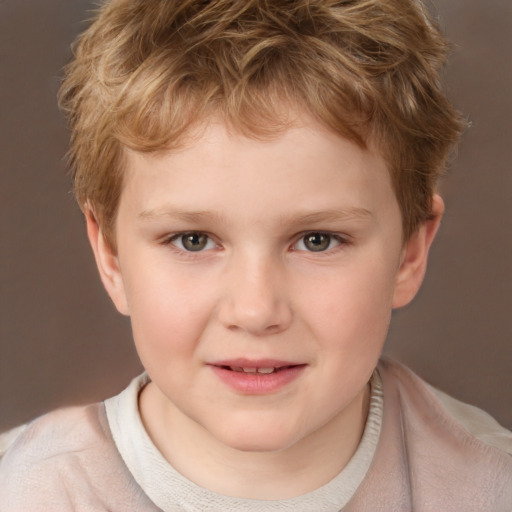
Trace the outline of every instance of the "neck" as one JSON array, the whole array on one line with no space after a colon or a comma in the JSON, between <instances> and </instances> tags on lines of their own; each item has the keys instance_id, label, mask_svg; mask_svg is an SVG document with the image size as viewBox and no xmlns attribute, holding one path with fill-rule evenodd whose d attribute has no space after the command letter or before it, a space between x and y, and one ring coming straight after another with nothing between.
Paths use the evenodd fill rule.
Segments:
<instances>
[{"instance_id":1,"label":"neck","mask_svg":"<svg viewBox=\"0 0 512 512\"><path fill-rule=\"evenodd\" d=\"M224 495L248 499L282 500L308 493L328 483L347 465L359 445L366 421L369 405L369 386L367 385L345 409L318 430L288 447L273 451L247 451L239 450L220 442L201 426L181 414L175 409L169 409L167 400L151 382L142 392L139 401L139 407L144 425L155 445L170 464L181 474L199 486Z\"/></svg>"}]
</instances>

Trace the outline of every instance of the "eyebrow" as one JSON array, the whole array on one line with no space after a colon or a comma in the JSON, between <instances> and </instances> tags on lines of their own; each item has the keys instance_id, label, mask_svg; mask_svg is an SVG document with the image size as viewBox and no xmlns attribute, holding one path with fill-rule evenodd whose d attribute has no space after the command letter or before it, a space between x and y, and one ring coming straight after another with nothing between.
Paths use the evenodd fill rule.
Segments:
<instances>
[{"instance_id":1,"label":"eyebrow","mask_svg":"<svg viewBox=\"0 0 512 512\"><path fill-rule=\"evenodd\" d=\"M356 220L363 220L370 219L374 216L370 210L363 208L352 207L344 209L331 209L312 212L313 213L296 214L285 217L284 216L281 221L298 224L312 224L320 222L330 222Z\"/></svg>"},{"instance_id":2,"label":"eyebrow","mask_svg":"<svg viewBox=\"0 0 512 512\"><path fill-rule=\"evenodd\" d=\"M156 220L162 218L169 218L194 223L203 221L209 219L217 219L222 220L222 216L216 212L210 211L188 211L164 207L163 208L159 208L144 210L137 216L144 220Z\"/></svg>"},{"instance_id":3,"label":"eyebrow","mask_svg":"<svg viewBox=\"0 0 512 512\"><path fill-rule=\"evenodd\" d=\"M305 213L297 213L279 218L280 223L287 224L312 224L322 222L329 222L359 220L368 220L375 216L369 209L355 207L340 209L330 209ZM189 211L165 207L159 208L143 210L138 216L143 220L156 220L162 218L169 218L191 223L200 223L209 220L225 222L224 216L217 212L213 211Z\"/></svg>"}]
</instances>

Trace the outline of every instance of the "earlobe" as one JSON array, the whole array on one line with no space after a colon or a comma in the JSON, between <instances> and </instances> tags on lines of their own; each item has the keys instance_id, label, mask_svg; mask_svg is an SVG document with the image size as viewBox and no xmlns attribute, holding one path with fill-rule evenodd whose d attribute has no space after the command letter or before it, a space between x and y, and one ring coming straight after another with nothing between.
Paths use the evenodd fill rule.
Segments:
<instances>
[{"instance_id":1,"label":"earlobe","mask_svg":"<svg viewBox=\"0 0 512 512\"><path fill-rule=\"evenodd\" d=\"M92 210L88 209L85 213L88 237L92 248L102 283L114 304L120 313L125 315L129 315L129 310L126 298L123 280L118 258L111 246L107 241L104 236Z\"/></svg>"},{"instance_id":2,"label":"earlobe","mask_svg":"<svg viewBox=\"0 0 512 512\"><path fill-rule=\"evenodd\" d=\"M418 291L422 283L426 270L429 250L439 227L444 210L444 203L442 199L438 194L433 195L432 212L432 218L422 223L418 229L407 242L403 250L399 269L397 274L393 299L393 308L398 308L407 305L414 297Z\"/></svg>"}]
</instances>

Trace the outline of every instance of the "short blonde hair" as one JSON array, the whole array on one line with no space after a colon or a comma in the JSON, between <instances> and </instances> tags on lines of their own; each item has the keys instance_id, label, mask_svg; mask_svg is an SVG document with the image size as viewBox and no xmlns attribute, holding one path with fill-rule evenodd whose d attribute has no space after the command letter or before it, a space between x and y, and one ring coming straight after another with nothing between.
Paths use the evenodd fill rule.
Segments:
<instances>
[{"instance_id":1,"label":"short blonde hair","mask_svg":"<svg viewBox=\"0 0 512 512\"><path fill-rule=\"evenodd\" d=\"M431 200L438 177L444 170L448 155L457 142L464 123L442 92L439 74L445 60L447 46L444 38L419 0L109 0L99 8L90 27L77 38L72 62L67 66L60 93L60 103L69 120L71 130L70 161L76 196L82 208L92 208L108 240L115 246L115 219L123 183L123 148L147 152L180 146L189 130L214 114L250 137L269 137L286 128L283 104L302 109L336 133L364 147L372 137L387 162L402 215L405 240L431 215Z\"/></svg>"}]
</instances>

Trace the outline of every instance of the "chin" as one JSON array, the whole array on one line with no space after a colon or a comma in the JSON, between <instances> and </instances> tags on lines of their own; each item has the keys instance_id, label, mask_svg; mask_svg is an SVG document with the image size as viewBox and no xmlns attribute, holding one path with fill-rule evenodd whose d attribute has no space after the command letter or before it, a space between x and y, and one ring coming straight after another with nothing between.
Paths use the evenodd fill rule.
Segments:
<instances>
[{"instance_id":1,"label":"chin","mask_svg":"<svg viewBox=\"0 0 512 512\"><path fill-rule=\"evenodd\" d=\"M272 440L263 440L259 441L254 439L238 439L234 441L225 442L233 449L241 452L250 453L272 453L281 451L285 449L288 445L277 442L272 442Z\"/></svg>"},{"instance_id":2,"label":"chin","mask_svg":"<svg viewBox=\"0 0 512 512\"><path fill-rule=\"evenodd\" d=\"M286 449L295 443L296 437L290 432L283 431L282 428L267 425L263 428L254 427L254 425L242 425L237 428L232 428L221 433L218 437L219 441L235 450L246 452L278 452Z\"/></svg>"}]
</instances>

